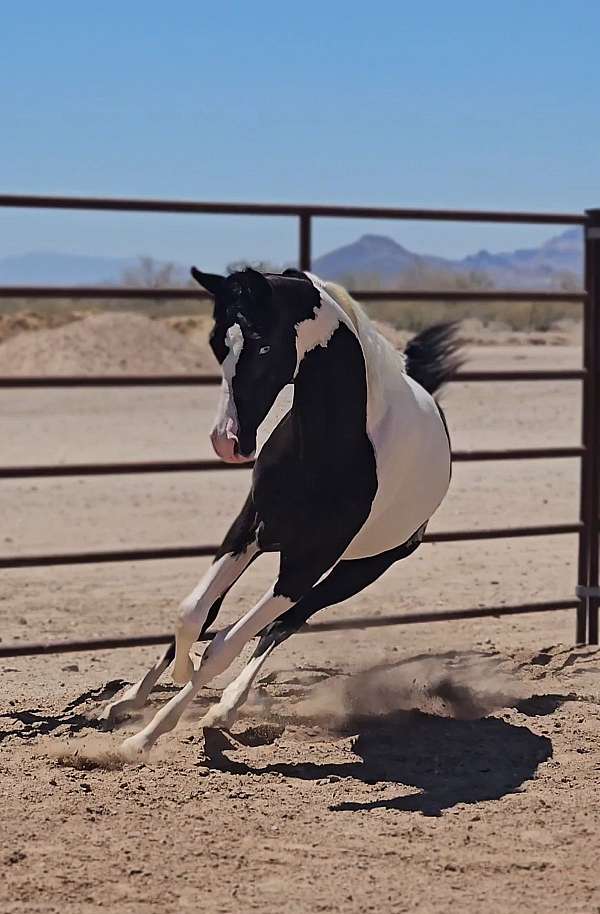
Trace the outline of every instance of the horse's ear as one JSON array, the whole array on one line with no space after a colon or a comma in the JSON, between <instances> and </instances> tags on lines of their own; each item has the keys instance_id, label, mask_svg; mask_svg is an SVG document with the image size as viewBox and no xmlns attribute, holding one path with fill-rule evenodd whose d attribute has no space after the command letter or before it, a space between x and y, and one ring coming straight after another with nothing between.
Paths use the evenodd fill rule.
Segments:
<instances>
[{"instance_id":1,"label":"horse's ear","mask_svg":"<svg viewBox=\"0 0 600 914\"><path fill-rule=\"evenodd\" d=\"M241 275L242 281L246 288L251 294L255 302L260 303L268 301L271 297L272 291L269 281L262 273L248 266Z\"/></svg>"},{"instance_id":2,"label":"horse's ear","mask_svg":"<svg viewBox=\"0 0 600 914\"><path fill-rule=\"evenodd\" d=\"M217 296L223 290L225 282L225 277L217 274L203 273L195 267L192 267L190 272L194 280L202 287L213 296Z\"/></svg>"}]
</instances>

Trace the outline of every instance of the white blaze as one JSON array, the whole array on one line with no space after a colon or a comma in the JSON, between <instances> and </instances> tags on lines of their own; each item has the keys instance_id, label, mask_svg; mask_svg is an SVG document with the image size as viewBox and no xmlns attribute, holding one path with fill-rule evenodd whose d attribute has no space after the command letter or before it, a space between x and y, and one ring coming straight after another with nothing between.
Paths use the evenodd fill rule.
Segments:
<instances>
[{"instance_id":1,"label":"white blaze","mask_svg":"<svg viewBox=\"0 0 600 914\"><path fill-rule=\"evenodd\" d=\"M228 462L242 462L246 459L235 453L235 447L239 434L239 421L233 391L233 378L235 377L237 365L243 348L244 340L241 328L236 322L227 331L225 338L225 343L229 351L222 364L222 377L221 393L216 416L211 435L211 439L214 449L220 457Z\"/></svg>"},{"instance_id":2,"label":"white blaze","mask_svg":"<svg viewBox=\"0 0 600 914\"><path fill-rule=\"evenodd\" d=\"M226 435L230 429L234 436L238 434L239 426L232 385L240 355L242 351L244 342L243 336L240 325L236 323L227 329L225 343L229 350L228 354L222 364L222 382L221 395L214 427L216 433Z\"/></svg>"}]
</instances>

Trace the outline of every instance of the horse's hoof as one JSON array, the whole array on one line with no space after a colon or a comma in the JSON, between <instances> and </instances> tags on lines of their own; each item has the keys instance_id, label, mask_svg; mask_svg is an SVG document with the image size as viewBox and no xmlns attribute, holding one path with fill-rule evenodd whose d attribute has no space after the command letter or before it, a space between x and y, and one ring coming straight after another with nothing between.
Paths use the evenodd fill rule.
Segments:
<instances>
[{"instance_id":1,"label":"horse's hoof","mask_svg":"<svg viewBox=\"0 0 600 914\"><path fill-rule=\"evenodd\" d=\"M101 710L97 716L97 720L105 724L108 729L126 718L131 710L135 710L129 702L123 702L119 701L108 705Z\"/></svg>"},{"instance_id":2,"label":"horse's hoof","mask_svg":"<svg viewBox=\"0 0 600 914\"><path fill-rule=\"evenodd\" d=\"M111 725L115 723L117 716L113 707L110 705L102 709L101 709L97 715L97 720L108 725Z\"/></svg>"},{"instance_id":3,"label":"horse's hoof","mask_svg":"<svg viewBox=\"0 0 600 914\"><path fill-rule=\"evenodd\" d=\"M132 760L139 760L140 756L146 755L149 751L151 747L151 743L140 733L126 739L120 746L120 753L125 759Z\"/></svg>"},{"instance_id":4,"label":"horse's hoof","mask_svg":"<svg viewBox=\"0 0 600 914\"><path fill-rule=\"evenodd\" d=\"M228 731L233 725L237 717L235 709L221 708L217 705L216 707L210 709L200 721L200 727L203 729L216 728Z\"/></svg>"}]
</instances>

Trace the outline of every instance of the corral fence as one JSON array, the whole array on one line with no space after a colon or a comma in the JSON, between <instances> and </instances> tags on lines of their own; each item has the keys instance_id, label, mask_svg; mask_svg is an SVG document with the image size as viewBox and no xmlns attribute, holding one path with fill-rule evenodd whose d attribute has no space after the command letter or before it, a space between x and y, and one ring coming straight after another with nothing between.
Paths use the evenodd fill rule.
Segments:
<instances>
[{"instance_id":1,"label":"corral fence","mask_svg":"<svg viewBox=\"0 0 600 914\"><path fill-rule=\"evenodd\" d=\"M599 573L599 506L600 462L599 382L600 362L600 209L576 213L507 212L316 205L256 204L158 200L0 195L0 208L91 210L184 214L239 215L297 218L299 230L298 266L305 271L311 268L311 233L314 219L346 218L582 226L584 235L585 291L573 292L539 290L420 290L350 291L360 300L475 302L496 301L579 302L583 311L583 364L579 370L460 371L456 382L579 381L582 387L582 443L573 446L453 452L454 461L491 461L575 458L580 463L579 521L567 523L429 533L424 541L434 543L574 534L578 537L578 574L574 593L548 601L444 611L340 620L312 624L304 630L321 632L345 629L547 612L575 609L577 643L598 643ZM66 553L0 556L0 568L10 569L90 563L151 560L213 555L217 546L203 544ZM0 466L0 479L227 470L238 468L215 460L190 460L41 466ZM97 387L217 385L221 382L217 375L120 376L0 377L0 389ZM207 297L204 292L178 288L0 286L0 298L140 299L169 300ZM0 644L0 656L18 656L160 644L169 641L172 633L39 643Z\"/></svg>"}]
</instances>

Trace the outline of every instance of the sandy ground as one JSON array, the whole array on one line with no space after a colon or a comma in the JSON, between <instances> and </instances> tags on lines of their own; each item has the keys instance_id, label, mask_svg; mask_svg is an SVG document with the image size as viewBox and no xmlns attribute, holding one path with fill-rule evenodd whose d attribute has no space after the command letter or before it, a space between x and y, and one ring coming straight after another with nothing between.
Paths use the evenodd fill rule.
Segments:
<instances>
[{"instance_id":1,"label":"sandy ground","mask_svg":"<svg viewBox=\"0 0 600 914\"><path fill-rule=\"evenodd\" d=\"M230 735L199 729L198 720L229 676L205 690L175 733L163 738L147 764L122 765L111 750L141 723L129 720L119 734L101 733L93 718L103 701L146 669L155 649L1 660L3 702L0 714L0 911L5 912L213 912L412 911L433 912L600 912L597 852L600 829L599 654L593 648L573 648L574 614L557 614L296 636L274 654L243 718ZM223 473L2 482L1 554L128 545L213 542L221 536L246 492L247 473ZM3 464L197 457L209 454L206 437L215 391L186 389L0 392L0 451ZM169 629L178 600L195 584L206 560L171 561L7 571L0 582L0 623L3 642ZM359 597L328 612L330 617L440 609L572 597L576 572L576 541L564 537L425 546ZM577 519L577 461L457 464L450 495L431 527L442 530ZM579 440L579 384L453 385L443 398L456 448L571 444ZM576 346L474 348L469 367L566 367L580 364ZM238 616L272 581L274 561L266 557L250 569L227 599L223 620ZM168 679L152 696L154 710L173 692Z\"/></svg>"}]
</instances>

